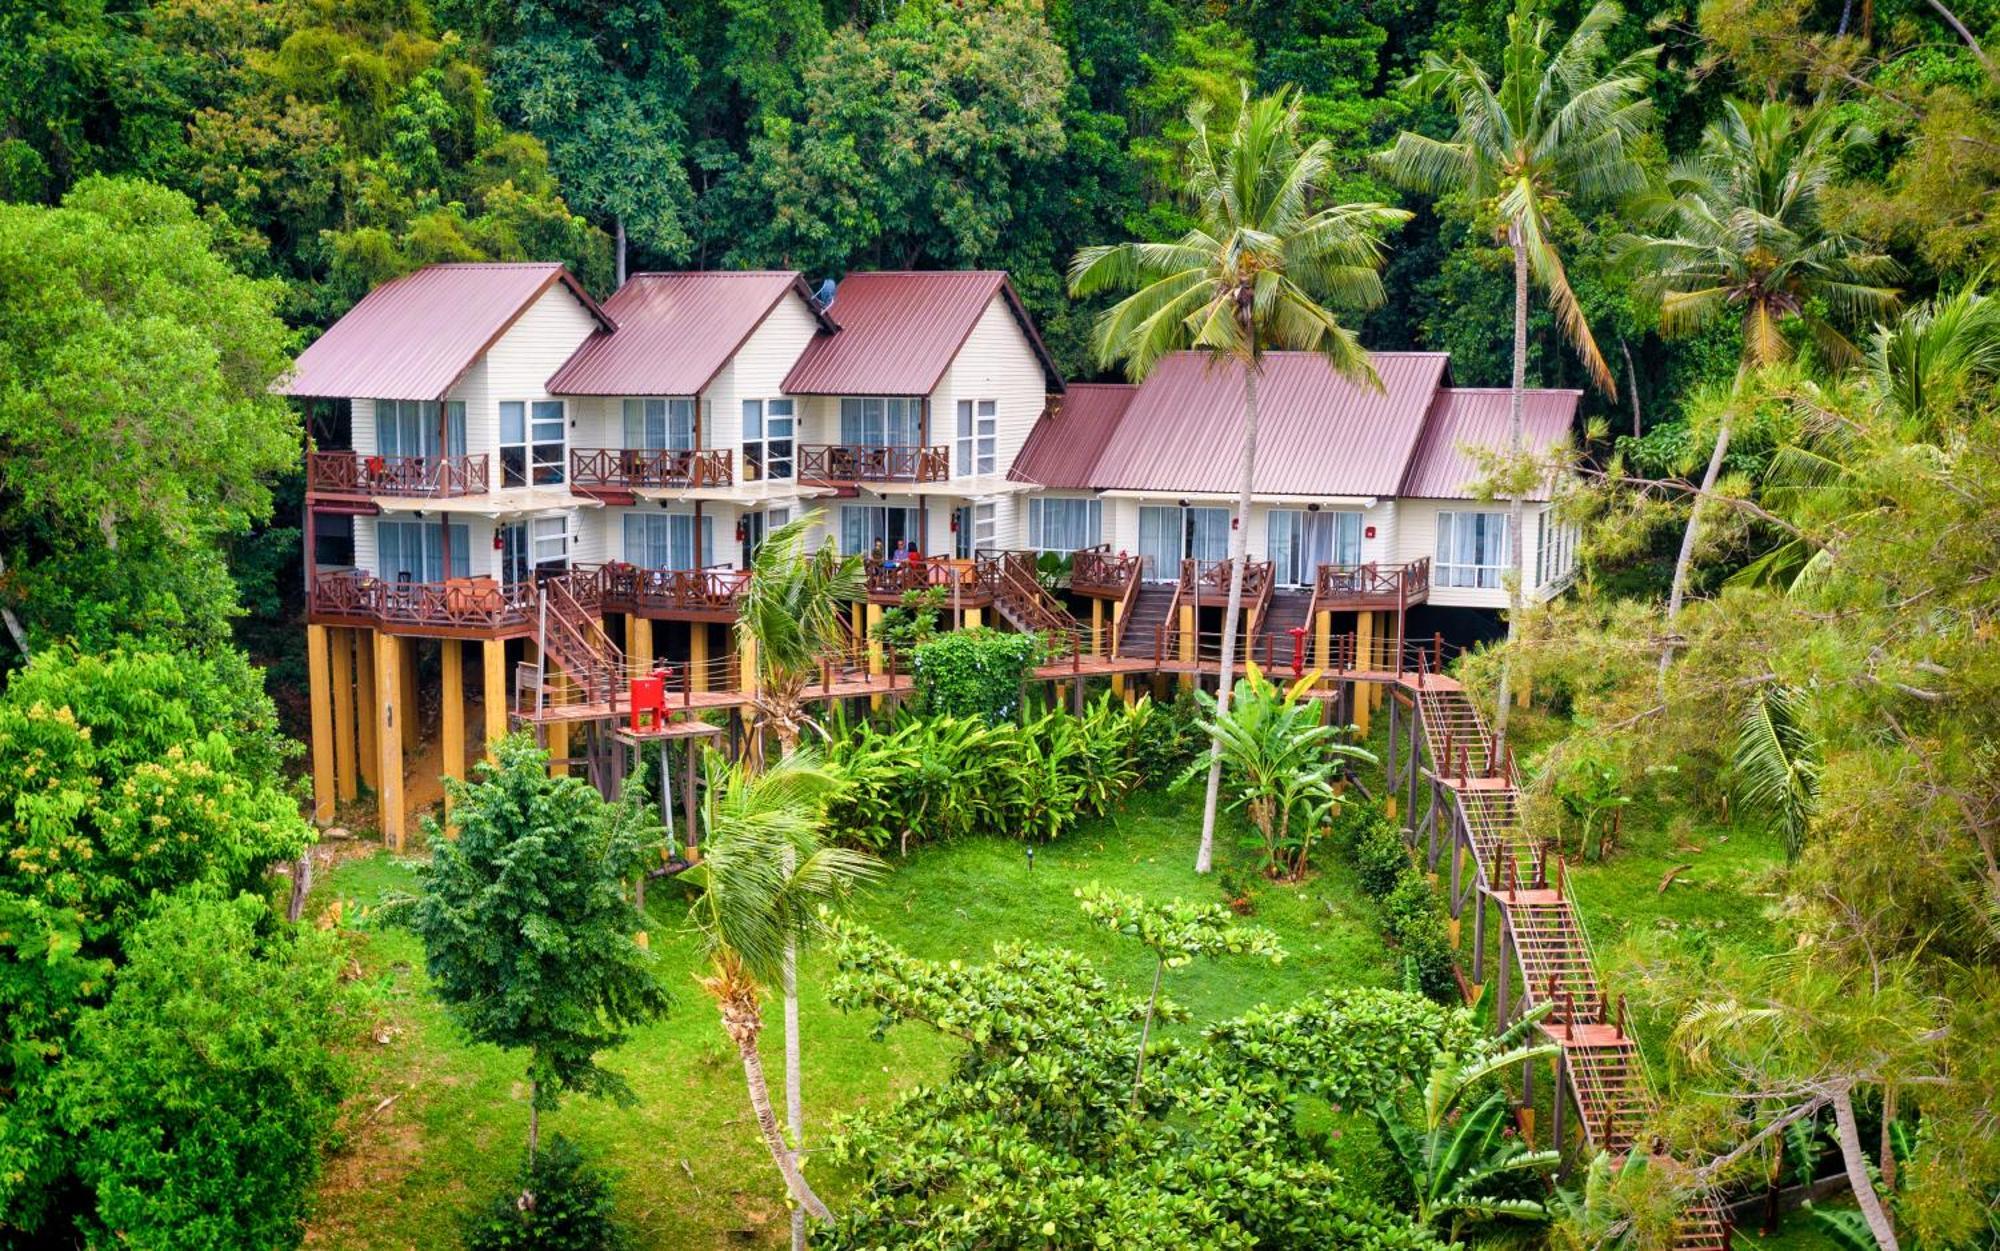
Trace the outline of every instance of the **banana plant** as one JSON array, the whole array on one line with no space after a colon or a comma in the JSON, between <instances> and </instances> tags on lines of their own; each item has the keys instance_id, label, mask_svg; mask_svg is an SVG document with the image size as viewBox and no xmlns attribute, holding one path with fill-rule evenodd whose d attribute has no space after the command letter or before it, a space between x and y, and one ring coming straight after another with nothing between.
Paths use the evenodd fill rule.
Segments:
<instances>
[{"instance_id":1,"label":"banana plant","mask_svg":"<svg viewBox=\"0 0 2000 1251\"><path fill-rule=\"evenodd\" d=\"M1491 1048L1471 1055L1441 1054L1435 1062L1418 1100L1388 1100L1377 1103L1372 1111L1412 1190L1419 1222L1443 1233L1456 1243L1467 1224L1499 1220L1545 1223L1552 1217L1547 1204L1520 1193L1559 1162L1557 1150L1532 1150L1511 1132L1507 1094L1492 1079L1512 1066L1538 1061L1558 1053L1555 1044L1526 1044L1532 1026L1550 1007L1546 1004L1517 1023Z\"/></svg>"}]
</instances>

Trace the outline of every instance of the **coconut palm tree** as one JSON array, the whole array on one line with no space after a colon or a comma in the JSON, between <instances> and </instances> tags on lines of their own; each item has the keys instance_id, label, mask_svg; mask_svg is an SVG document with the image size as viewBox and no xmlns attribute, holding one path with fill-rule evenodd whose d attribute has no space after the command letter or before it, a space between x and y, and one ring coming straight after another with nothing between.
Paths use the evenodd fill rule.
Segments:
<instances>
[{"instance_id":1,"label":"coconut palm tree","mask_svg":"<svg viewBox=\"0 0 2000 1251\"><path fill-rule=\"evenodd\" d=\"M1623 195L1641 187L1643 174L1629 149L1651 120L1651 106L1643 95L1654 49L1642 49L1606 67L1605 35L1622 19L1618 4L1599 0L1560 46L1552 48L1553 24L1540 11L1539 0L1516 0L1497 87L1483 68L1462 52L1448 59L1432 52L1408 84L1426 94L1442 92L1457 114L1456 131L1445 141L1406 131L1376 161L1394 180L1418 192L1464 196L1492 215L1514 261L1514 310L1509 456L1517 464L1524 456L1524 410L1530 277L1545 290L1559 327L1600 389L1615 397L1616 386L1569 281L1555 241L1551 215L1557 204L1572 197ZM1520 491L1509 492L1509 634L1518 630L1525 573L1524 508ZM1494 732L1502 746L1507 733L1511 670L1503 663Z\"/></svg>"},{"instance_id":2,"label":"coconut palm tree","mask_svg":"<svg viewBox=\"0 0 2000 1251\"><path fill-rule=\"evenodd\" d=\"M1621 260L1636 268L1640 295L1659 302L1662 332L1671 335L1698 331L1733 313L1741 322L1742 344L1738 380L1792 355L1782 324L1794 320L1804 327L1831 363L1848 366L1860 357L1855 346L1816 310L1821 304L1838 317L1856 319L1880 314L1894 303L1897 292L1881 283L1895 277L1895 263L1852 237L1824 228L1820 205L1857 133L1826 110L1799 110L1781 102L1758 104L1732 100L1705 132L1696 156L1675 166L1651 204L1666 233L1622 237L1616 248ZM1687 578L1707 501L1720 474L1731 436L1731 405L1723 405L1715 443L1684 533L1669 592L1661 667L1663 676L1674 652L1673 627L1685 598Z\"/></svg>"},{"instance_id":3,"label":"coconut palm tree","mask_svg":"<svg viewBox=\"0 0 2000 1251\"><path fill-rule=\"evenodd\" d=\"M841 783L804 749L761 772L724 763L716 752L708 755L701 813L706 833L702 858L682 875L697 890L689 912L709 970L699 983L717 1001L723 1028L737 1048L757 1126L801 1213L828 1220L829 1211L805 1180L794 1150L778 1127L757 1043L764 1026L761 998L771 980L790 977L800 945L824 935L827 923L822 909L843 899L853 886L880 873L879 862L859 852L824 845L820 835L825 800Z\"/></svg>"},{"instance_id":4,"label":"coconut palm tree","mask_svg":"<svg viewBox=\"0 0 2000 1251\"><path fill-rule=\"evenodd\" d=\"M825 659L838 654L846 638L843 626L845 607L863 593L860 558L840 556L830 545L808 551L808 535L822 516L814 510L769 534L757 550L747 584L738 601L736 628L740 652L751 652L755 691L749 738L749 759L752 767L761 766L767 735L777 737L781 760L797 751L801 730L808 724L805 693ZM780 972L784 1007L786 1121L795 1142L803 1136L802 1084L795 945L787 936ZM804 1247L804 1212L793 1211L793 1247ZM779 866L788 873L794 867L788 859Z\"/></svg>"},{"instance_id":5,"label":"coconut palm tree","mask_svg":"<svg viewBox=\"0 0 2000 1251\"><path fill-rule=\"evenodd\" d=\"M1104 367L1123 360L1128 376L1137 381L1171 351L1204 350L1217 366L1237 368L1242 376L1244 412L1236 519L1230 542L1231 575L1222 633L1217 702L1219 715L1228 711L1235 661L1257 443L1257 386L1263 352L1277 348L1320 352L1342 375L1380 385L1353 332L1327 306L1366 309L1382 302L1380 233L1407 220L1410 214L1378 204L1327 205L1321 191L1332 166L1329 143L1301 141L1301 100L1289 90L1253 101L1245 84L1240 108L1227 131L1211 126L1206 104L1193 107L1183 190L1197 222L1193 230L1172 243L1131 242L1085 248L1071 261L1070 290L1078 297L1114 290L1132 292L1100 316L1095 328L1095 352ZM1197 872L1210 870L1220 779L1220 757L1209 773Z\"/></svg>"}]
</instances>

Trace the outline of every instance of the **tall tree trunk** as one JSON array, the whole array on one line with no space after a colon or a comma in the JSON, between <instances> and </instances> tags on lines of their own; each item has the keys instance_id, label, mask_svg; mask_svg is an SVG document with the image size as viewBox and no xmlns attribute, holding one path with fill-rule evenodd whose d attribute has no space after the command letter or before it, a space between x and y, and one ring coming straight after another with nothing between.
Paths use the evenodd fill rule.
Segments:
<instances>
[{"instance_id":1,"label":"tall tree trunk","mask_svg":"<svg viewBox=\"0 0 2000 1251\"><path fill-rule=\"evenodd\" d=\"M1716 442L1702 479L1699 495L1693 500L1674 570L1664 624L1664 639L1659 667L1659 679L1663 692L1667 673L1674 655L1674 630L1678 615L1683 605L1692 558L1697 545L1703 510L1720 474L1730 440L1734 396L1724 411Z\"/></svg>"},{"instance_id":2,"label":"tall tree trunk","mask_svg":"<svg viewBox=\"0 0 2000 1251\"><path fill-rule=\"evenodd\" d=\"M803 1142L802 1055L796 973L797 957L797 937L788 933L785 940L782 971L784 1064L784 1080L787 1123L793 1148L794 1168ZM795 1207L791 1219L791 1240L793 1251L805 1251L805 1210ZM782 871L788 880L796 871L795 852L788 846L783 854ZM797 746L792 735L780 733L780 760L788 759Z\"/></svg>"},{"instance_id":3,"label":"tall tree trunk","mask_svg":"<svg viewBox=\"0 0 2000 1251\"><path fill-rule=\"evenodd\" d=\"M616 217L616 285L622 288L627 278L627 239L625 225L622 215Z\"/></svg>"},{"instance_id":4,"label":"tall tree trunk","mask_svg":"<svg viewBox=\"0 0 2000 1251\"><path fill-rule=\"evenodd\" d=\"M1229 711L1247 553L1248 520L1254 483L1258 423L1257 366L1254 358L1244 362L1244 421L1239 476L1238 504L1232 523L1230 547L1230 580L1221 641L1216 715L1218 723ZM1211 740L1212 761L1208 776L1196 872L1203 875L1211 870L1222 767L1219 734Z\"/></svg>"},{"instance_id":5,"label":"tall tree trunk","mask_svg":"<svg viewBox=\"0 0 2000 1251\"><path fill-rule=\"evenodd\" d=\"M831 1221L831 1213L806 1181L780 1129L769 1095L767 1082L757 1044L762 1022L747 1014L754 1012L754 1003L744 1008L725 1001L722 1008L725 1027L737 1045L755 1118L768 1151L779 1169L793 1198L816 1220Z\"/></svg>"},{"instance_id":6,"label":"tall tree trunk","mask_svg":"<svg viewBox=\"0 0 2000 1251\"><path fill-rule=\"evenodd\" d=\"M1524 403L1527 336L1529 270L1527 253L1517 224L1508 229L1514 264L1514 323L1509 428L1509 461L1518 462L1524 445ZM1508 642L1512 644L1518 635L1523 606L1523 586L1525 578L1524 507L1522 496L1514 491L1509 506ZM1494 727L1493 765L1504 758L1511 700L1512 652L1511 646L1502 661Z\"/></svg>"},{"instance_id":7,"label":"tall tree trunk","mask_svg":"<svg viewBox=\"0 0 2000 1251\"><path fill-rule=\"evenodd\" d=\"M1831 1097L1835 1113L1837 1135L1846 1171L1858 1205L1881 1251L1899 1251L1899 1244L1894 1229L1870 1175L1853 1108L1851 1087L1844 1087Z\"/></svg>"},{"instance_id":8,"label":"tall tree trunk","mask_svg":"<svg viewBox=\"0 0 2000 1251\"><path fill-rule=\"evenodd\" d=\"M530 1080L530 1116L527 1154L528 1166L532 1168L538 1148L539 1132L539 1082Z\"/></svg>"},{"instance_id":9,"label":"tall tree trunk","mask_svg":"<svg viewBox=\"0 0 2000 1251\"><path fill-rule=\"evenodd\" d=\"M1641 405L1635 367L1626 339L1620 335L1620 346L1626 366L1628 391L1632 420L1632 434L1635 439L1642 437Z\"/></svg>"},{"instance_id":10,"label":"tall tree trunk","mask_svg":"<svg viewBox=\"0 0 2000 1251\"><path fill-rule=\"evenodd\" d=\"M29 657L30 653L28 638L22 623L11 608L0 605L0 622L4 622L18 652L24 660ZM4 557L0 555L0 584L5 582L6 568Z\"/></svg>"}]
</instances>

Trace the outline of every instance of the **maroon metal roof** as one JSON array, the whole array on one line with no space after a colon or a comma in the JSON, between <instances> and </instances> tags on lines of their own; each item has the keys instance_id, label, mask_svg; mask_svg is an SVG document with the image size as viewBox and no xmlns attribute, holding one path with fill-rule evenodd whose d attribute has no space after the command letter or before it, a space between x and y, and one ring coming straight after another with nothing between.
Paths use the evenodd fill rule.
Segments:
<instances>
[{"instance_id":1,"label":"maroon metal roof","mask_svg":"<svg viewBox=\"0 0 2000 1251\"><path fill-rule=\"evenodd\" d=\"M546 384L550 394L652 396L697 395L703 391L788 291L795 291L815 313L826 331L836 328L818 307L800 275L793 271L697 271L635 274L604 304L619 328L592 336Z\"/></svg>"},{"instance_id":2,"label":"maroon metal roof","mask_svg":"<svg viewBox=\"0 0 2000 1251\"><path fill-rule=\"evenodd\" d=\"M1258 387L1260 420L1255 491L1263 495L1394 496L1436 391L1447 376L1448 356L1442 353L1372 353L1370 359L1383 384L1381 390L1343 378L1317 353L1274 352L1265 354ZM1240 368L1198 352L1179 352L1164 358L1138 388L1120 424L1099 455L1091 475L1097 488L1221 494L1237 490L1243 411L1243 383Z\"/></svg>"},{"instance_id":3,"label":"maroon metal roof","mask_svg":"<svg viewBox=\"0 0 2000 1251\"><path fill-rule=\"evenodd\" d=\"M1003 296L1044 368L1049 392L1063 391L1061 376L1003 271L897 271L852 273L839 282L829 311L841 329L814 340L791 370L782 388L788 393L807 395L926 395L933 391L996 292Z\"/></svg>"},{"instance_id":4,"label":"maroon metal roof","mask_svg":"<svg viewBox=\"0 0 2000 1251\"><path fill-rule=\"evenodd\" d=\"M440 399L542 293L560 281L608 331L616 325L563 266L556 263L452 263L429 266L381 285L367 295L300 355L289 377L278 385L279 392L295 396L428 400Z\"/></svg>"},{"instance_id":5,"label":"maroon metal roof","mask_svg":"<svg viewBox=\"0 0 2000 1251\"><path fill-rule=\"evenodd\" d=\"M1447 388L1440 392L1399 492L1403 497L1445 499L1470 498L1469 485L1486 476L1488 471L1466 448L1506 449L1510 436L1510 391L1504 388ZM1531 389L1524 392L1523 421L1525 445L1540 453L1570 432L1582 393L1578 390ZM1548 498L1546 489L1532 498Z\"/></svg>"},{"instance_id":6,"label":"maroon metal roof","mask_svg":"<svg viewBox=\"0 0 2000 1251\"><path fill-rule=\"evenodd\" d=\"M1008 474L1009 478L1059 490L1090 490L1097 460L1112 436L1139 388L1132 384L1077 384L1071 384L1063 396L1036 422Z\"/></svg>"}]
</instances>

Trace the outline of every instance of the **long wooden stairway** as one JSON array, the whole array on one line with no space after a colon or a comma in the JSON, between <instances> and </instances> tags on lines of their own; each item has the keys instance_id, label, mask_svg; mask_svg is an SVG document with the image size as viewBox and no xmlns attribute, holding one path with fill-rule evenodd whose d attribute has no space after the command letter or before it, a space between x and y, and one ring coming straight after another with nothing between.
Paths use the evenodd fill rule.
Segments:
<instances>
[{"instance_id":1,"label":"long wooden stairway","mask_svg":"<svg viewBox=\"0 0 2000 1251\"><path fill-rule=\"evenodd\" d=\"M1006 552L1000 556L1000 573L994 585L993 602L998 614L1021 632L1041 634L1049 638L1053 650L1066 656L1081 647L1081 626L1069 612L1042 584L1036 570L1033 555L1025 552Z\"/></svg>"},{"instance_id":2,"label":"long wooden stairway","mask_svg":"<svg viewBox=\"0 0 2000 1251\"><path fill-rule=\"evenodd\" d=\"M1647 1148L1639 1140L1657 1104L1638 1044L1626 1028L1622 998L1615 1006L1599 981L1587 935L1570 894L1562 861L1551 864L1521 827L1521 798L1510 757L1494 751L1493 739L1476 707L1456 683L1419 673L1402 683L1412 700L1434 783L1451 798L1458 826L1453 835L1470 854L1480 922L1490 901L1502 913L1498 1014L1510 1021L1520 1009L1547 1003L1551 1008L1538 1024L1540 1032L1559 1047L1555 1135L1560 1146L1564 1119L1572 1106L1585 1144L1616 1157ZM1683 1213L1676 1226L1675 1247L1691 1251L1727 1251L1729 1230L1717 1203L1704 1196ZM1508 964L1518 969L1519 998L1510 1004Z\"/></svg>"},{"instance_id":3,"label":"long wooden stairway","mask_svg":"<svg viewBox=\"0 0 2000 1251\"><path fill-rule=\"evenodd\" d=\"M608 636L602 626L600 605L584 603L567 576L545 577L538 585L537 636L547 660L552 661L575 689L561 693L564 701L614 708L623 689L626 665L622 651ZM553 683L544 669L544 700Z\"/></svg>"}]
</instances>

